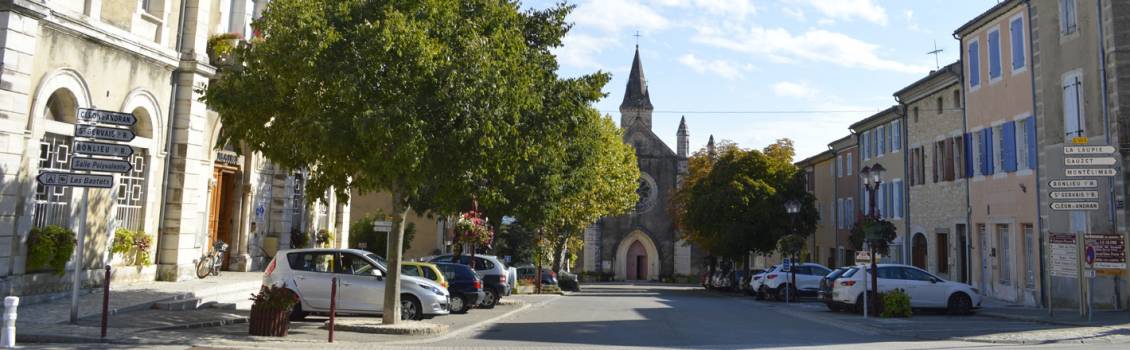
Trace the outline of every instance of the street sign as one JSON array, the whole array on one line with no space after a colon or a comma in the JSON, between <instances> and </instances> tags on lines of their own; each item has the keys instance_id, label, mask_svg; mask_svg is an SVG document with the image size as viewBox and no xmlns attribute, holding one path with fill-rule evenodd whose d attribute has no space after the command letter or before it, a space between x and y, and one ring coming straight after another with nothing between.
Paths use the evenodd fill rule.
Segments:
<instances>
[{"instance_id":1,"label":"street sign","mask_svg":"<svg viewBox=\"0 0 1130 350\"><path fill-rule=\"evenodd\" d=\"M123 129L93 126L75 125L75 137L84 137L105 140L127 142L131 141L136 137L131 130Z\"/></svg>"},{"instance_id":2,"label":"street sign","mask_svg":"<svg viewBox=\"0 0 1130 350\"><path fill-rule=\"evenodd\" d=\"M1098 188L1098 180L1070 179L1065 179L1063 180L1053 180L1049 182L1050 187L1058 189L1063 188Z\"/></svg>"},{"instance_id":3,"label":"street sign","mask_svg":"<svg viewBox=\"0 0 1130 350\"><path fill-rule=\"evenodd\" d=\"M1054 202L1050 204L1052 210L1098 210L1100 205L1096 202Z\"/></svg>"},{"instance_id":4,"label":"street sign","mask_svg":"<svg viewBox=\"0 0 1130 350\"><path fill-rule=\"evenodd\" d=\"M137 123L137 119L133 114L102 110L85 108L79 108L78 113L78 119L83 122L127 126L132 126Z\"/></svg>"},{"instance_id":5,"label":"street sign","mask_svg":"<svg viewBox=\"0 0 1130 350\"><path fill-rule=\"evenodd\" d=\"M871 256L870 251L857 251L855 258L855 265L865 265L871 263Z\"/></svg>"},{"instance_id":6,"label":"street sign","mask_svg":"<svg viewBox=\"0 0 1130 350\"><path fill-rule=\"evenodd\" d=\"M1052 199L1098 199L1098 191L1054 191L1049 194Z\"/></svg>"},{"instance_id":7,"label":"street sign","mask_svg":"<svg viewBox=\"0 0 1130 350\"><path fill-rule=\"evenodd\" d=\"M1111 146L1064 146L1064 154L1072 155L1073 154L1112 154L1117 151L1115 147Z\"/></svg>"},{"instance_id":8,"label":"street sign","mask_svg":"<svg viewBox=\"0 0 1130 350\"><path fill-rule=\"evenodd\" d=\"M1083 236L1086 248L1088 265L1096 269L1126 269L1126 263L1125 244L1123 235L1113 234L1091 234Z\"/></svg>"},{"instance_id":9,"label":"street sign","mask_svg":"<svg viewBox=\"0 0 1130 350\"><path fill-rule=\"evenodd\" d=\"M73 146L73 152L78 153L92 155L112 156L121 157L128 157L132 155L133 151L132 147L125 145L83 141L74 141Z\"/></svg>"},{"instance_id":10,"label":"street sign","mask_svg":"<svg viewBox=\"0 0 1130 350\"><path fill-rule=\"evenodd\" d=\"M1065 170L1065 175L1069 177L1107 177L1116 176L1117 174L1116 170L1111 168L1069 168Z\"/></svg>"},{"instance_id":11,"label":"street sign","mask_svg":"<svg viewBox=\"0 0 1130 350\"><path fill-rule=\"evenodd\" d=\"M1069 234L1049 234L1049 241L1051 248L1051 257L1050 272L1051 276L1077 278L1078 259L1076 244L1076 236Z\"/></svg>"},{"instance_id":12,"label":"street sign","mask_svg":"<svg viewBox=\"0 0 1130 350\"><path fill-rule=\"evenodd\" d=\"M41 172L36 178L39 183L46 186L82 187L101 188L114 188L113 175L76 174L61 172Z\"/></svg>"},{"instance_id":13,"label":"street sign","mask_svg":"<svg viewBox=\"0 0 1130 350\"><path fill-rule=\"evenodd\" d=\"M375 232L391 232L393 223L390 221L373 221L373 228Z\"/></svg>"},{"instance_id":14,"label":"street sign","mask_svg":"<svg viewBox=\"0 0 1130 350\"><path fill-rule=\"evenodd\" d=\"M105 172L122 173L129 173L133 168L129 162L121 160L78 157L72 157L71 166L72 170Z\"/></svg>"},{"instance_id":15,"label":"street sign","mask_svg":"<svg viewBox=\"0 0 1130 350\"><path fill-rule=\"evenodd\" d=\"M1116 163L1116 159L1112 157L1068 157L1064 159L1064 164L1070 166L1102 165L1113 165Z\"/></svg>"},{"instance_id":16,"label":"street sign","mask_svg":"<svg viewBox=\"0 0 1130 350\"><path fill-rule=\"evenodd\" d=\"M783 264L782 270L785 271L790 271L791 265L791 260L787 258L785 259L784 259L782 264Z\"/></svg>"},{"instance_id":17,"label":"street sign","mask_svg":"<svg viewBox=\"0 0 1130 350\"><path fill-rule=\"evenodd\" d=\"M1074 137L1072 138L1072 142L1073 144L1082 145L1089 143L1089 138L1085 136L1081 136L1083 137Z\"/></svg>"}]
</instances>

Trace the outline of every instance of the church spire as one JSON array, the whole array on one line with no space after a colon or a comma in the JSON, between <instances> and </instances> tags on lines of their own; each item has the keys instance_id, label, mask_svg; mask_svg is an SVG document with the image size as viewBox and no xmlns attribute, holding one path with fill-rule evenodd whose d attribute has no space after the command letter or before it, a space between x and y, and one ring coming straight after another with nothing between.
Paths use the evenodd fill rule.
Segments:
<instances>
[{"instance_id":1,"label":"church spire","mask_svg":"<svg viewBox=\"0 0 1130 350\"><path fill-rule=\"evenodd\" d=\"M638 45L637 45L625 92L623 101L620 107L621 115L621 127L626 127L632 123L636 122L640 122L649 129L651 128L651 120L653 108L651 102L646 80L643 72Z\"/></svg>"},{"instance_id":2,"label":"church spire","mask_svg":"<svg viewBox=\"0 0 1130 350\"><path fill-rule=\"evenodd\" d=\"M709 156L713 157L715 154L715 144L713 135L710 135L706 148L707 148L707 152Z\"/></svg>"},{"instance_id":3,"label":"church spire","mask_svg":"<svg viewBox=\"0 0 1130 350\"><path fill-rule=\"evenodd\" d=\"M685 119L685 116L683 116L680 121L677 133L677 152L680 157L687 157L689 149L689 135Z\"/></svg>"}]
</instances>

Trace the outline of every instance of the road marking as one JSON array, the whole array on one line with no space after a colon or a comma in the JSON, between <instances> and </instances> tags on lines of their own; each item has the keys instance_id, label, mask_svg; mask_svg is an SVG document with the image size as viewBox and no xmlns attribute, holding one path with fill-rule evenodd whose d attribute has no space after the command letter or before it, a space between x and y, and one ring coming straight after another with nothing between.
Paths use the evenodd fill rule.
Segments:
<instances>
[{"instance_id":1,"label":"road marking","mask_svg":"<svg viewBox=\"0 0 1130 350\"><path fill-rule=\"evenodd\" d=\"M413 345L434 343L450 339L489 324L511 316L534 306L540 307L545 305L562 297L558 295L547 300L536 303L537 304L526 303L516 309L512 310L500 315L472 324L446 334L431 338L415 340L398 341L383 343L380 345Z\"/></svg>"}]
</instances>

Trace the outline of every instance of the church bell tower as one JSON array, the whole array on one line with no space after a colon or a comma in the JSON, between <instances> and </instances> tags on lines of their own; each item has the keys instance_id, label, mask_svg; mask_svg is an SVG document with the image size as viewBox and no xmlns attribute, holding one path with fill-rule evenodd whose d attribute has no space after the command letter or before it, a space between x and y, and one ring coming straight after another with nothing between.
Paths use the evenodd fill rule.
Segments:
<instances>
[{"instance_id":1,"label":"church bell tower","mask_svg":"<svg viewBox=\"0 0 1130 350\"><path fill-rule=\"evenodd\" d=\"M650 130L652 126L652 113L654 109L651 103L646 79L645 79L640 58L639 49L637 45L623 101L620 107L621 116L620 127L626 128L634 123L641 123L642 126Z\"/></svg>"}]
</instances>

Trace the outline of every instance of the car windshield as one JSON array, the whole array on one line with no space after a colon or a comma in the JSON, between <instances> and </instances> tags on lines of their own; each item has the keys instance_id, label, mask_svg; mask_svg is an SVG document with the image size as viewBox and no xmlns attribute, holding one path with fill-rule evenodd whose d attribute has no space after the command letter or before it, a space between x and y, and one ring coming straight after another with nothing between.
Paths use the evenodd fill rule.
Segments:
<instances>
[{"instance_id":1,"label":"car windshield","mask_svg":"<svg viewBox=\"0 0 1130 350\"><path fill-rule=\"evenodd\" d=\"M833 280L844 274L848 269L841 268L833 271L825 276L825 278L829 279L833 279Z\"/></svg>"},{"instance_id":2,"label":"car windshield","mask_svg":"<svg viewBox=\"0 0 1130 350\"><path fill-rule=\"evenodd\" d=\"M856 268L849 268L849 269L842 273L841 276L841 277L850 278L860 269Z\"/></svg>"},{"instance_id":3,"label":"car windshield","mask_svg":"<svg viewBox=\"0 0 1130 350\"><path fill-rule=\"evenodd\" d=\"M373 253L369 253L364 256L378 263L379 267L384 270L387 270L387 264L386 260L382 257Z\"/></svg>"}]
</instances>

